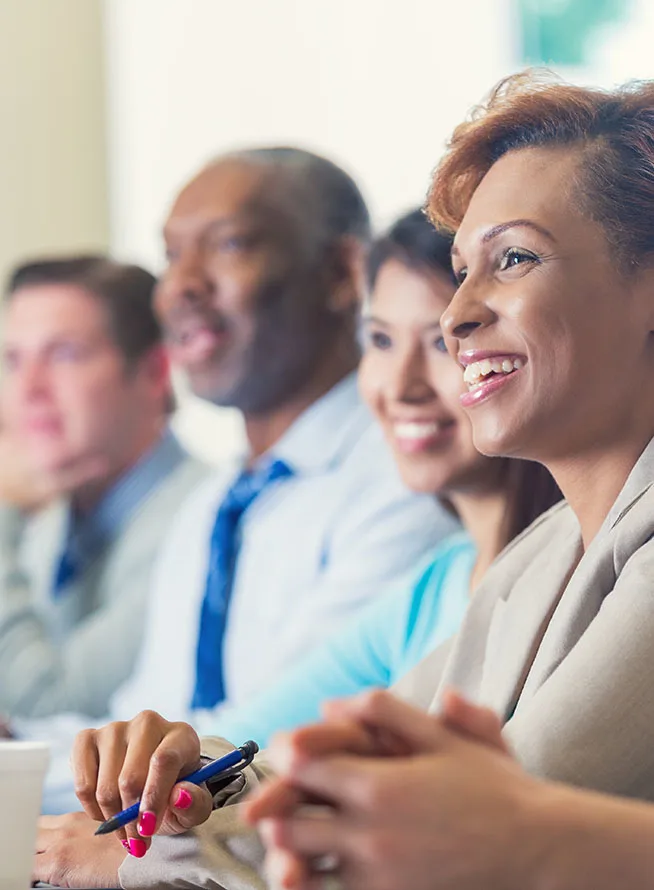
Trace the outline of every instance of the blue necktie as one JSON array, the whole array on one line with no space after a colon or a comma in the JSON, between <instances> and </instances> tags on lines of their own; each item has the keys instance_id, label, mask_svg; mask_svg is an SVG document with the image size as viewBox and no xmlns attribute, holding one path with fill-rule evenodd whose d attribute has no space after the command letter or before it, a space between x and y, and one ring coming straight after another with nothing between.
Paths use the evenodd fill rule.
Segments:
<instances>
[{"instance_id":1,"label":"blue necktie","mask_svg":"<svg viewBox=\"0 0 654 890\"><path fill-rule=\"evenodd\" d=\"M277 460L264 467L241 473L227 493L218 511L211 538L210 561L201 613L196 666L196 683L191 705L191 709L211 709L226 699L223 669L223 647L230 596L233 584L238 552L238 533L240 520L247 509L266 487L277 480L289 477L293 472L283 461Z\"/></svg>"},{"instance_id":2,"label":"blue necktie","mask_svg":"<svg viewBox=\"0 0 654 890\"><path fill-rule=\"evenodd\" d=\"M56 568L54 574L52 590L53 597L57 599L61 597L69 585L77 578L80 573L81 568L79 559L75 556L69 540Z\"/></svg>"}]
</instances>

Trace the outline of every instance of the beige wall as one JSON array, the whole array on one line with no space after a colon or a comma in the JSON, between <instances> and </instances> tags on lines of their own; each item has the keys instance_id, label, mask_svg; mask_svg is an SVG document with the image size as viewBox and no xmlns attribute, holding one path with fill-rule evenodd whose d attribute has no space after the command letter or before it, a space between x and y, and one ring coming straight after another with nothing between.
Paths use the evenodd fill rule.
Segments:
<instances>
[{"instance_id":1,"label":"beige wall","mask_svg":"<svg viewBox=\"0 0 654 890\"><path fill-rule=\"evenodd\" d=\"M19 259L40 253L107 248L108 233L102 9L101 0L0 0L0 271L3 281L9 267Z\"/></svg>"}]
</instances>

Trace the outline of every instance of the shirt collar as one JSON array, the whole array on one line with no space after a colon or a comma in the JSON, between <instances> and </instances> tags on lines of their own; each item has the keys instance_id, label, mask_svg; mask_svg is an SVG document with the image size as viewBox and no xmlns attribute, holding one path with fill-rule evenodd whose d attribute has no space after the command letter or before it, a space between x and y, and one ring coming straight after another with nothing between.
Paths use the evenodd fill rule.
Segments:
<instances>
[{"instance_id":1,"label":"shirt collar","mask_svg":"<svg viewBox=\"0 0 654 890\"><path fill-rule=\"evenodd\" d=\"M69 536L79 538L79 543L83 550L92 549L112 539L138 506L156 486L186 458L186 453L170 429L167 428L156 443L128 470L121 476L91 512L83 517L75 517L69 506Z\"/></svg>"},{"instance_id":2,"label":"shirt collar","mask_svg":"<svg viewBox=\"0 0 654 890\"><path fill-rule=\"evenodd\" d=\"M358 394L357 375L354 371L348 375L301 414L266 456L266 460L275 459L283 460L295 473L313 473L322 471L339 463L345 454L349 453L353 443L371 423L371 415Z\"/></svg>"}]
</instances>

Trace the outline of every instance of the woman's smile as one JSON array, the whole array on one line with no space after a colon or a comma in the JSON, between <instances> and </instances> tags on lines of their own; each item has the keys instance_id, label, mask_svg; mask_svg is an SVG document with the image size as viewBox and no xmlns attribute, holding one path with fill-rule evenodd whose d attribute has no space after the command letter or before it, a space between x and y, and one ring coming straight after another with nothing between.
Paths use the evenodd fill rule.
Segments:
<instances>
[{"instance_id":1,"label":"woman's smile","mask_svg":"<svg viewBox=\"0 0 654 890\"><path fill-rule=\"evenodd\" d=\"M413 454L435 450L450 442L454 436L457 424L453 418L442 417L437 419L405 420L392 420L390 424L391 434L399 451L408 454Z\"/></svg>"},{"instance_id":2,"label":"woman's smile","mask_svg":"<svg viewBox=\"0 0 654 890\"><path fill-rule=\"evenodd\" d=\"M459 360L464 369L463 378L468 390L459 397L463 407L471 407L495 394L516 378L525 366L527 362L526 357L514 354L473 351L466 351L459 356Z\"/></svg>"}]
</instances>

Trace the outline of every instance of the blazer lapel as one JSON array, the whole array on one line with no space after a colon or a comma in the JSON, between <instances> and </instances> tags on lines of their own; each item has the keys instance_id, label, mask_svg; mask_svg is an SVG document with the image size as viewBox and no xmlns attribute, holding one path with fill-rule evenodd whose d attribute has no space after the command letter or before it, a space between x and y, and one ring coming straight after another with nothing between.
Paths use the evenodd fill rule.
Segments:
<instances>
[{"instance_id":1,"label":"blazer lapel","mask_svg":"<svg viewBox=\"0 0 654 890\"><path fill-rule=\"evenodd\" d=\"M478 697L481 702L494 709L506 720L511 715L552 616L581 554L580 534L573 533L567 522L552 543L552 547L547 547L528 564L507 598L496 601L489 627L483 668ZM556 553L556 559L552 560L552 552Z\"/></svg>"}]
</instances>

